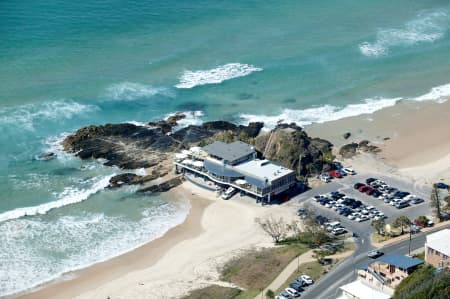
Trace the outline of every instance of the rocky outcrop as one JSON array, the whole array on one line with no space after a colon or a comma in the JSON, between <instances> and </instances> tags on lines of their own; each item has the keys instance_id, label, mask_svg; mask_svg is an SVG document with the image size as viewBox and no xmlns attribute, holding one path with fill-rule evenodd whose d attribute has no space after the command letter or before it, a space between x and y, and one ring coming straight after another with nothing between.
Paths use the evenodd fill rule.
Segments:
<instances>
[{"instance_id":1,"label":"rocky outcrop","mask_svg":"<svg viewBox=\"0 0 450 299\"><path fill-rule=\"evenodd\" d=\"M183 181L182 177L176 177L160 184L140 189L136 192L141 193L150 193L161 192L165 192L181 184Z\"/></svg>"},{"instance_id":2,"label":"rocky outcrop","mask_svg":"<svg viewBox=\"0 0 450 299\"><path fill-rule=\"evenodd\" d=\"M333 158L331 153L333 145L328 141L318 138L312 138L307 135L305 131L294 123L290 124L280 124L269 133L255 137L255 147L262 155L268 159L275 161L284 166L292 169L296 171L298 175L314 175L334 168L332 163Z\"/></svg>"},{"instance_id":3,"label":"rocky outcrop","mask_svg":"<svg viewBox=\"0 0 450 299\"><path fill-rule=\"evenodd\" d=\"M254 137L258 135L264 123L252 123L247 126L237 125L224 121L218 121L206 122L201 125L191 125L185 128L172 132L178 121L185 118L185 114L174 114L165 120L148 123L148 126L138 126L130 123L116 124L110 124L99 126L89 126L81 128L75 133L65 138L62 144L65 151L73 153L82 159L101 158L106 160L105 165L112 166L117 166L124 169L151 168L157 172L157 177L171 170L170 161L174 152L203 142L221 132L229 132L234 136L239 136L243 134L248 137ZM129 175L130 183L135 181ZM124 181L120 179L115 183ZM111 186L116 187L117 183Z\"/></svg>"},{"instance_id":4,"label":"rocky outcrop","mask_svg":"<svg viewBox=\"0 0 450 299\"><path fill-rule=\"evenodd\" d=\"M356 155L360 152L377 153L381 151L381 149L374 145L371 145L369 141L368 140L364 140L359 143L359 144L354 142L343 146L340 148L339 153L343 158L351 158Z\"/></svg>"},{"instance_id":5,"label":"rocky outcrop","mask_svg":"<svg viewBox=\"0 0 450 299\"><path fill-rule=\"evenodd\" d=\"M145 176L138 176L132 173L127 173L116 176L111 179L109 187L116 188L126 184L141 184L165 175L172 170L172 156L174 152L196 145L202 146L217 140L228 142L239 140L254 144L257 151L263 156L296 171L298 175L313 175L333 168L331 151L333 145L328 141L318 138L311 138L296 124L280 124L269 133L260 134L263 124L259 122L251 123L247 126L239 125L224 121L216 121L206 122L201 125L193 125L174 131L178 121L184 118L184 114L175 114L165 120L150 123L146 126L139 126L128 123L84 127L66 138L62 143L65 150L73 153L82 159L101 158L106 160L105 165L114 165L124 169L150 168L150 174ZM172 187L178 180L155 187L149 187L148 192L161 192Z\"/></svg>"},{"instance_id":6,"label":"rocky outcrop","mask_svg":"<svg viewBox=\"0 0 450 299\"><path fill-rule=\"evenodd\" d=\"M351 135L351 133L349 132L347 132L342 135L344 139L348 139Z\"/></svg>"}]
</instances>

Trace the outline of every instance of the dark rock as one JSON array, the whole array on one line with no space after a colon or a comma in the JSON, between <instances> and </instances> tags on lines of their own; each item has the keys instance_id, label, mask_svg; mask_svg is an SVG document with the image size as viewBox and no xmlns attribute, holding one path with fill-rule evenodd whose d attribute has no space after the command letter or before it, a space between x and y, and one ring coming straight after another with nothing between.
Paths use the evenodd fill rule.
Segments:
<instances>
[{"instance_id":1,"label":"dark rock","mask_svg":"<svg viewBox=\"0 0 450 299\"><path fill-rule=\"evenodd\" d=\"M136 192L141 193L145 193L149 192L153 193L158 192L165 192L181 184L182 184L183 180L181 177L176 177L160 184L151 186L146 188L140 189Z\"/></svg>"},{"instance_id":2,"label":"dark rock","mask_svg":"<svg viewBox=\"0 0 450 299\"><path fill-rule=\"evenodd\" d=\"M44 153L36 157L37 160L48 161L53 159L57 157L57 155L56 154L52 152L47 152L49 153Z\"/></svg>"},{"instance_id":3,"label":"dark rock","mask_svg":"<svg viewBox=\"0 0 450 299\"><path fill-rule=\"evenodd\" d=\"M178 121L183 119L187 116L186 115L182 113L177 113L175 114L170 116L165 120L163 120L155 122L149 122L148 125L155 127L160 128L163 134L166 134L171 132L174 126L175 127L178 123Z\"/></svg>"},{"instance_id":4,"label":"dark rock","mask_svg":"<svg viewBox=\"0 0 450 299\"><path fill-rule=\"evenodd\" d=\"M351 158L357 154L357 150L359 146L358 144L353 142L354 143L347 144L341 147L339 151L339 154L344 158Z\"/></svg>"},{"instance_id":5,"label":"dark rock","mask_svg":"<svg viewBox=\"0 0 450 299\"><path fill-rule=\"evenodd\" d=\"M388 137L384 137L383 140L386 141L390 140L392 138Z\"/></svg>"},{"instance_id":6,"label":"dark rock","mask_svg":"<svg viewBox=\"0 0 450 299\"><path fill-rule=\"evenodd\" d=\"M332 167L329 163L328 159L333 157L331 156L332 144L325 140L318 138L310 138L302 129L294 123L289 124L281 123L276 126L270 133L257 136L255 139L255 147L263 156L284 166L295 170L298 175L314 175Z\"/></svg>"},{"instance_id":7,"label":"dark rock","mask_svg":"<svg viewBox=\"0 0 450 299\"><path fill-rule=\"evenodd\" d=\"M343 134L343 138L346 139L348 139L351 135L351 133L349 132L347 132Z\"/></svg>"}]
</instances>

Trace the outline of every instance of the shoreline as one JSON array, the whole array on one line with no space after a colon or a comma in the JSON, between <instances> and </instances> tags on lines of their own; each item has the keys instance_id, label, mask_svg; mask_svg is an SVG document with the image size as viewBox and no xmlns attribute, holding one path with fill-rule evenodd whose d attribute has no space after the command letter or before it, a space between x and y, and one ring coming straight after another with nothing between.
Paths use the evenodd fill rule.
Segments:
<instances>
[{"instance_id":1,"label":"shoreline","mask_svg":"<svg viewBox=\"0 0 450 299\"><path fill-rule=\"evenodd\" d=\"M86 267L82 269L66 273L58 278L19 294L8 295L15 298L31 299L36 298L73 298L81 293L92 289L99 285L117 278L130 272L150 267L156 263L166 252L171 247L185 240L199 235L203 229L200 221L205 209L212 202L202 197L194 198L182 192L182 187L180 186L168 192L176 196L180 195L190 202L191 207L186 218L182 223L171 228L160 237L150 241L130 251L107 260ZM91 279L95 276L95 280Z\"/></svg>"},{"instance_id":2,"label":"shoreline","mask_svg":"<svg viewBox=\"0 0 450 299\"><path fill-rule=\"evenodd\" d=\"M172 298L185 294L191 289L211 284L221 284L217 277L217 268L238 251L250 246L270 246L270 242L254 223L254 218L270 214L288 215L289 210L282 206L272 206L266 209L240 197L229 201L215 200L213 193L186 182L167 193L190 201L191 208L184 222L170 229L162 236L126 253L80 270L64 274L61 278L45 284L26 293L11 296L21 298L76 298L80 299L105 298ZM345 163L355 168L384 173L388 172L398 177L412 179L418 183L426 185L439 180L450 180L450 130L450 101L440 103L432 102L401 101L394 106L385 108L374 113L345 118L334 121L306 126L305 130L311 137L320 137L331 141L335 146L335 152L344 144L366 140L379 147L382 151L376 155L361 154L349 159L345 159ZM351 137L346 140L341 135L350 131ZM73 279L63 280L73 275L77 277Z\"/></svg>"},{"instance_id":3,"label":"shoreline","mask_svg":"<svg viewBox=\"0 0 450 299\"><path fill-rule=\"evenodd\" d=\"M399 101L396 105L382 109L371 114L361 115L324 123L308 125L304 129L310 135L326 139L334 144L336 153L342 145L354 142L358 143L363 140L369 140L371 144L378 146L382 150L374 157L381 164L385 163L385 168L395 169L398 175L412 178L421 183L430 184L437 181L450 181L450 129L450 98L446 102L440 103L433 101L426 101L420 102L407 100ZM355 163L360 167L366 167L357 156L346 160L350 163ZM347 132L352 133L348 139L344 139L342 135Z\"/></svg>"}]
</instances>

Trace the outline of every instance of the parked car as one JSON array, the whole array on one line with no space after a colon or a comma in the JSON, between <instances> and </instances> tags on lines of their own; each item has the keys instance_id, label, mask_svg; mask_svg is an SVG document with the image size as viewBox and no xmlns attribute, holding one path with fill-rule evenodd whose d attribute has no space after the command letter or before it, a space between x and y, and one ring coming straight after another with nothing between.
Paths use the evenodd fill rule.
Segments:
<instances>
[{"instance_id":1,"label":"parked car","mask_svg":"<svg viewBox=\"0 0 450 299\"><path fill-rule=\"evenodd\" d=\"M373 251L369 251L367 255L368 257L372 258L376 258L384 254L383 252L376 250L371 250Z\"/></svg>"},{"instance_id":2,"label":"parked car","mask_svg":"<svg viewBox=\"0 0 450 299\"><path fill-rule=\"evenodd\" d=\"M350 175L354 175L357 173L351 168L343 168L343 171Z\"/></svg>"},{"instance_id":3,"label":"parked car","mask_svg":"<svg viewBox=\"0 0 450 299\"><path fill-rule=\"evenodd\" d=\"M444 183L440 182L439 182L435 184L436 187L442 189L450 189L450 186Z\"/></svg>"},{"instance_id":4,"label":"parked car","mask_svg":"<svg viewBox=\"0 0 450 299\"><path fill-rule=\"evenodd\" d=\"M339 169L335 170L335 171L343 176L346 176L348 174L342 169Z\"/></svg>"},{"instance_id":5,"label":"parked car","mask_svg":"<svg viewBox=\"0 0 450 299\"><path fill-rule=\"evenodd\" d=\"M354 220L358 222L363 222L369 220L369 217L366 215L360 215Z\"/></svg>"},{"instance_id":6,"label":"parked car","mask_svg":"<svg viewBox=\"0 0 450 299\"><path fill-rule=\"evenodd\" d=\"M418 204L423 202L425 201L421 198L415 198L410 201L414 204Z\"/></svg>"},{"instance_id":7,"label":"parked car","mask_svg":"<svg viewBox=\"0 0 450 299\"><path fill-rule=\"evenodd\" d=\"M294 289L289 287L285 289L286 293L287 293L293 297L295 298L300 296L300 293Z\"/></svg>"},{"instance_id":8,"label":"parked car","mask_svg":"<svg viewBox=\"0 0 450 299\"><path fill-rule=\"evenodd\" d=\"M367 191L372 189L372 187L365 185L364 185L359 188L358 189L359 192L365 193Z\"/></svg>"},{"instance_id":9,"label":"parked car","mask_svg":"<svg viewBox=\"0 0 450 299\"><path fill-rule=\"evenodd\" d=\"M331 178L328 176L323 175L319 175L318 177L320 181L327 183L331 181Z\"/></svg>"},{"instance_id":10,"label":"parked car","mask_svg":"<svg viewBox=\"0 0 450 299\"><path fill-rule=\"evenodd\" d=\"M369 184L377 180L376 178L367 178L366 180L366 184Z\"/></svg>"},{"instance_id":11,"label":"parked car","mask_svg":"<svg viewBox=\"0 0 450 299\"><path fill-rule=\"evenodd\" d=\"M310 285L314 283L312 279L312 278L307 275L302 275L298 278L301 279L306 285Z\"/></svg>"},{"instance_id":12,"label":"parked car","mask_svg":"<svg viewBox=\"0 0 450 299\"><path fill-rule=\"evenodd\" d=\"M406 207L410 205L408 203L404 201L401 201L397 203L396 202L395 206L397 209L401 209Z\"/></svg>"},{"instance_id":13,"label":"parked car","mask_svg":"<svg viewBox=\"0 0 450 299\"><path fill-rule=\"evenodd\" d=\"M356 183L355 185L354 183L354 187L353 185L354 189L358 190L360 187L365 186L365 184L361 183Z\"/></svg>"},{"instance_id":14,"label":"parked car","mask_svg":"<svg viewBox=\"0 0 450 299\"><path fill-rule=\"evenodd\" d=\"M342 176L339 172L335 171L329 171L328 173L331 177L338 178L342 178Z\"/></svg>"},{"instance_id":15,"label":"parked car","mask_svg":"<svg viewBox=\"0 0 450 299\"><path fill-rule=\"evenodd\" d=\"M297 210L297 215L303 218L307 216L307 214L308 214L306 209L301 208Z\"/></svg>"},{"instance_id":16,"label":"parked car","mask_svg":"<svg viewBox=\"0 0 450 299\"><path fill-rule=\"evenodd\" d=\"M303 286L303 284L298 282L294 282L292 283L288 286L294 289L298 292L301 292L305 290L302 288Z\"/></svg>"},{"instance_id":17,"label":"parked car","mask_svg":"<svg viewBox=\"0 0 450 299\"><path fill-rule=\"evenodd\" d=\"M336 228L332 230L332 234L337 235L343 234L347 232L347 230L343 228L339 227L340 228Z\"/></svg>"}]
</instances>

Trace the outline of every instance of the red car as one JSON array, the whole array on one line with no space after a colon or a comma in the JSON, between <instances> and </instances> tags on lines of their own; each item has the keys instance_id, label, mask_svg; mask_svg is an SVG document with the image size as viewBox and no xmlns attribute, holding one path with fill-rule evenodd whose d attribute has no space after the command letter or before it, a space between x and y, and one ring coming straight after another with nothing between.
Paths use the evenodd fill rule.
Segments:
<instances>
[{"instance_id":1,"label":"red car","mask_svg":"<svg viewBox=\"0 0 450 299\"><path fill-rule=\"evenodd\" d=\"M335 171L329 171L328 174L333 177L336 178L342 178L342 175L339 173Z\"/></svg>"},{"instance_id":2,"label":"red car","mask_svg":"<svg viewBox=\"0 0 450 299\"><path fill-rule=\"evenodd\" d=\"M366 185L362 186L358 189L359 192L363 192L363 193L369 190L370 190L371 187Z\"/></svg>"}]
</instances>

